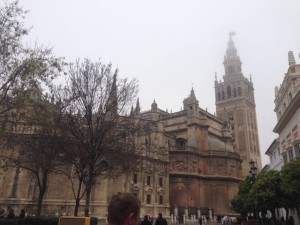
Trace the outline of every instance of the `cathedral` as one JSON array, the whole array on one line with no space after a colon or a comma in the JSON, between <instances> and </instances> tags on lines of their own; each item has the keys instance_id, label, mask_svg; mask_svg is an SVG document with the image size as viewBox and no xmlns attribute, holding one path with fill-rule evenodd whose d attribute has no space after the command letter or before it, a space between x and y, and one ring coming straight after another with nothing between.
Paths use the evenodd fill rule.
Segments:
<instances>
[{"instance_id":1,"label":"cathedral","mask_svg":"<svg viewBox=\"0 0 300 225\"><path fill-rule=\"evenodd\" d=\"M107 206L111 196L119 192L131 192L142 201L141 216L146 214L156 217L160 212L166 217L189 218L193 216L198 217L202 215L210 216L215 215L235 215L230 206L230 200L237 194L239 182L247 175L249 167L248 162L252 159L257 163L257 167L261 168L253 85L252 81L244 77L241 71L241 62L231 37L231 35L224 60L225 71L224 81L215 81L216 103L216 109L217 115L213 115L200 107L193 88L183 101L183 110L170 113L159 108L154 99L149 111L140 111L139 101L132 113L135 120L142 125L135 138L136 146L135 152L140 159L134 169L115 179L106 179L94 185L91 196L90 213L94 216L105 219L107 211ZM0 173L0 208L10 205L17 211L23 208L30 214L34 214L37 197L37 188L32 175L26 170L10 168ZM72 215L74 210L74 200L70 190L70 185L62 175L52 174L43 203L42 215L59 215L62 211L68 215ZM83 214L83 208L80 208L79 216Z\"/></svg>"}]
</instances>

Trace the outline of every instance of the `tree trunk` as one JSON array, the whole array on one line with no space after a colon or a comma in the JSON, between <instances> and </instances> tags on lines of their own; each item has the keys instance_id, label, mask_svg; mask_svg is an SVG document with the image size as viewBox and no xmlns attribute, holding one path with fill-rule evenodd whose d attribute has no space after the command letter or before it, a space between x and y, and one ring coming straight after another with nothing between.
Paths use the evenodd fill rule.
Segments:
<instances>
[{"instance_id":1,"label":"tree trunk","mask_svg":"<svg viewBox=\"0 0 300 225\"><path fill-rule=\"evenodd\" d=\"M79 179L79 186L77 192L76 198L75 199L75 203L74 216L77 216L78 214L78 210L80 205L81 195L80 197L81 193L82 183L82 179Z\"/></svg>"},{"instance_id":2,"label":"tree trunk","mask_svg":"<svg viewBox=\"0 0 300 225\"><path fill-rule=\"evenodd\" d=\"M289 217L289 208L285 208L286 212L286 221Z\"/></svg>"},{"instance_id":3,"label":"tree trunk","mask_svg":"<svg viewBox=\"0 0 300 225\"><path fill-rule=\"evenodd\" d=\"M43 194L41 190L39 193L38 200L37 210L36 215L39 216L41 215L41 211L43 198L44 192Z\"/></svg>"},{"instance_id":4,"label":"tree trunk","mask_svg":"<svg viewBox=\"0 0 300 225\"><path fill-rule=\"evenodd\" d=\"M41 211L42 207L43 199L45 192L46 192L47 184L48 173L46 172L43 174L42 183L39 189L39 191L38 202L36 215L39 216L41 215Z\"/></svg>"},{"instance_id":5,"label":"tree trunk","mask_svg":"<svg viewBox=\"0 0 300 225\"><path fill-rule=\"evenodd\" d=\"M276 216L275 209L272 209L270 210L272 215L271 219L274 223L275 225L276 220Z\"/></svg>"},{"instance_id":6,"label":"tree trunk","mask_svg":"<svg viewBox=\"0 0 300 225\"><path fill-rule=\"evenodd\" d=\"M90 198L91 190L91 186L89 183L87 188L86 186L86 196L85 211L85 216L88 217L89 215Z\"/></svg>"},{"instance_id":7,"label":"tree trunk","mask_svg":"<svg viewBox=\"0 0 300 225\"><path fill-rule=\"evenodd\" d=\"M92 187L94 183L94 164L92 163L90 163L89 169L88 180L87 178L86 189L86 195L85 212L85 216L89 216L90 200L90 198ZM96 157L91 157L94 158Z\"/></svg>"},{"instance_id":8,"label":"tree trunk","mask_svg":"<svg viewBox=\"0 0 300 225\"><path fill-rule=\"evenodd\" d=\"M74 216L77 216L78 215L78 211L80 204L80 199L77 199L76 197L75 202L75 207L74 212Z\"/></svg>"},{"instance_id":9,"label":"tree trunk","mask_svg":"<svg viewBox=\"0 0 300 225\"><path fill-rule=\"evenodd\" d=\"M264 225L264 222L266 218L266 213L264 213L266 212L262 213L261 225Z\"/></svg>"}]
</instances>

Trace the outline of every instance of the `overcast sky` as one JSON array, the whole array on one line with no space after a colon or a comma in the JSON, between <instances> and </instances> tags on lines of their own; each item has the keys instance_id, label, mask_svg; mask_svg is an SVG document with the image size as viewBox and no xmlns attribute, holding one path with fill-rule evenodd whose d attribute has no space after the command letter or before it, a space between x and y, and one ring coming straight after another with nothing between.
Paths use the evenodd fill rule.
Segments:
<instances>
[{"instance_id":1,"label":"overcast sky","mask_svg":"<svg viewBox=\"0 0 300 225\"><path fill-rule=\"evenodd\" d=\"M69 61L86 57L96 60L100 58L104 63L112 63L114 67L118 67L121 77L137 78L139 82L139 97L142 110L149 110L154 98L161 109L175 112L181 109L183 99L187 97L193 87L201 108L206 109L213 114L215 110L214 83L216 71L219 81L224 74L223 60L227 46L229 31L235 31L234 41L241 59L243 75L247 77L251 74L254 85L262 161L263 165L267 164L269 160L265 152L277 135L272 132L277 120L274 111L274 86L279 86L288 67L288 51L293 51L299 64L300 38L300 0L294 0L205 0L153 0L149 1L135 0L20 0L21 5L30 11L26 18L26 24L33 27L28 40L47 46L53 46L56 55L65 57Z\"/></svg>"}]
</instances>

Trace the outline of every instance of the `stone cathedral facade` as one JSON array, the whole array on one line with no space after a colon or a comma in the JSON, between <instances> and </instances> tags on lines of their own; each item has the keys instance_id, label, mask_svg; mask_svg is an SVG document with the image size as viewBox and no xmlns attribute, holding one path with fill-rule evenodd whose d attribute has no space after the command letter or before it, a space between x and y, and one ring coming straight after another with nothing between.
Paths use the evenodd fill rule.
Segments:
<instances>
[{"instance_id":1,"label":"stone cathedral facade","mask_svg":"<svg viewBox=\"0 0 300 225\"><path fill-rule=\"evenodd\" d=\"M254 88L251 76L249 80L242 74L242 63L237 53L237 50L231 36L230 37L224 61L225 74L223 77L223 81L218 81L216 76L215 85L216 107L216 113L219 118L225 121L231 121L233 125L234 148L240 155L243 162L242 171L243 169L243 177L246 177L249 173L249 161L253 160L260 171L262 167L259 142L257 122L256 109L254 94Z\"/></svg>"},{"instance_id":2,"label":"stone cathedral facade","mask_svg":"<svg viewBox=\"0 0 300 225\"><path fill-rule=\"evenodd\" d=\"M106 208L111 196L119 192L130 192L138 196L142 203L141 215L147 214L156 217L160 211L168 218L172 214L180 218L201 214L208 215L209 211L217 215L234 214L230 208L230 200L237 194L238 184L242 177L241 170L241 160L239 154L234 151L231 126L215 116L200 108L193 89L183 103L183 110L172 113L159 109L154 101L149 111L140 112L138 103L133 113L136 120L142 125L136 137L136 152L140 159L134 170L124 174L117 178L104 180L93 187L90 210L92 215L102 218L106 217ZM36 180L32 174L25 170L18 168L9 168L0 175L0 207L12 206L18 212L23 208L30 214L34 214L38 192ZM49 180L47 191L44 200L42 214L51 215L64 213L72 216L74 208L74 200L72 196L71 185L64 176L52 174ZM15 124L7 125L13 133L22 133L22 125ZM83 208L81 208L79 215L83 215ZM22 146L15 146L16 150ZM16 112L12 114L19 117Z\"/></svg>"},{"instance_id":3,"label":"stone cathedral facade","mask_svg":"<svg viewBox=\"0 0 300 225\"><path fill-rule=\"evenodd\" d=\"M175 113L168 113L160 110L154 101L150 111L141 113L140 117L154 122L158 124L157 137L162 141L161 145L165 144L169 157L169 200L170 212L179 217L191 215L199 215L199 212L208 215L211 210L215 215L234 214L230 209L230 200L238 193L238 184L242 177L241 170L241 160L239 154L234 151L230 124L226 124L221 120L215 116L200 108L193 89L190 94L183 102L183 110Z\"/></svg>"},{"instance_id":4,"label":"stone cathedral facade","mask_svg":"<svg viewBox=\"0 0 300 225\"><path fill-rule=\"evenodd\" d=\"M255 107L252 82L243 77L241 70L241 63L238 57L232 40L230 39L224 62L225 68L224 82L215 81L217 116L210 113L200 107L193 88L183 101L183 109L177 112L170 113L160 109L155 100L148 111L140 111L139 101L131 112L135 120L142 125L135 138L136 152L140 159L134 170L123 174L115 179L107 179L95 185L92 191L90 210L91 214L100 218L106 217L108 203L113 195L119 192L130 192L138 196L142 203L141 216L147 214L156 217L160 211L165 217L176 216L181 219L194 215L198 217L202 215L216 215L235 214L230 208L230 200L238 193L238 185L248 170L248 159L254 159L260 167L259 145L257 131ZM23 208L30 214L34 213L37 197L37 184L32 174L22 169L11 168L0 173L0 207L12 206L17 213ZM68 181L61 175L52 174L50 179L43 205L42 214L47 215L64 214L73 215L75 201L72 196L71 187ZM9 126L12 132L21 132L21 128L17 124ZM80 208L79 216L83 214L83 208ZM12 113L9 116L20 116Z\"/></svg>"}]
</instances>

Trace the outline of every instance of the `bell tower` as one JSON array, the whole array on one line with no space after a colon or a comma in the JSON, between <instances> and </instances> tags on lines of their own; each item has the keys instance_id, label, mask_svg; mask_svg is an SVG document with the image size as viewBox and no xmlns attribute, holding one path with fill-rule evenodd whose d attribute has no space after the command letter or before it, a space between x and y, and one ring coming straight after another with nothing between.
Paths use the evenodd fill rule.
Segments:
<instances>
[{"instance_id":1,"label":"bell tower","mask_svg":"<svg viewBox=\"0 0 300 225\"><path fill-rule=\"evenodd\" d=\"M244 77L242 70L242 63L237 53L237 50L232 39L234 32L230 32L228 44L223 64L224 64L225 74L222 80L217 81L217 75L215 75L215 95L216 113L218 117L225 121L233 120L233 127L234 147L235 151L239 153L243 161L242 166L242 174L245 178L249 173L249 163L251 159L255 162L258 169L261 170L262 166L260 152L258 133L255 101L254 96L254 89L251 76L248 78Z\"/></svg>"}]
</instances>

